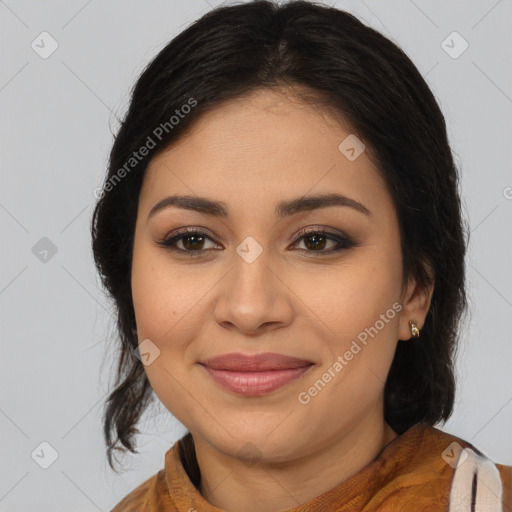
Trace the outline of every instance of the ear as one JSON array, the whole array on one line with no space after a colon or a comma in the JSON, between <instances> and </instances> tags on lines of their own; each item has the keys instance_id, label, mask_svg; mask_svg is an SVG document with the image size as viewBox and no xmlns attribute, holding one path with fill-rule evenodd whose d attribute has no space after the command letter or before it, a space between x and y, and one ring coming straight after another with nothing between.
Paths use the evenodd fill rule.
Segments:
<instances>
[{"instance_id":1,"label":"ear","mask_svg":"<svg viewBox=\"0 0 512 512\"><path fill-rule=\"evenodd\" d=\"M414 321L420 330L423 328L430 306L434 289L435 279L434 273L430 265L424 265L431 279L431 284L425 287L421 287L414 278L410 279L404 292L401 303L403 307L400 315L399 328L399 340L408 340L412 338L412 335L409 321Z\"/></svg>"}]
</instances>

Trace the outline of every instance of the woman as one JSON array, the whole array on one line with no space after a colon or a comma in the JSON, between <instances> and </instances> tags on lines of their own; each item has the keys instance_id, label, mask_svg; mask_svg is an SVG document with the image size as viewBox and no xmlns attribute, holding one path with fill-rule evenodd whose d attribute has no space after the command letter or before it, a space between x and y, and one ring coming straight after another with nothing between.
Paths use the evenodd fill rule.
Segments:
<instances>
[{"instance_id":1,"label":"woman","mask_svg":"<svg viewBox=\"0 0 512 512\"><path fill-rule=\"evenodd\" d=\"M104 427L111 467L113 450L133 449L134 426L155 395L189 431L165 453L165 467L119 502L112 511L409 511L509 510L512 506L512 467L493 463L473 445L434 427L452 414L455 386L453 366L460 319L466 307L464 258L467 240L458 189L458 175L448 143L444 118L429 88L407 56L392 42L344 11L308 2L293 2L280 6L264 0L214 9L173 39L144 70L133 91L130 107L112 148L108 175L92 221L93 251L100 275L117 308L121 346L116 387L108 399Z\"/></svg>"}]
</instances>

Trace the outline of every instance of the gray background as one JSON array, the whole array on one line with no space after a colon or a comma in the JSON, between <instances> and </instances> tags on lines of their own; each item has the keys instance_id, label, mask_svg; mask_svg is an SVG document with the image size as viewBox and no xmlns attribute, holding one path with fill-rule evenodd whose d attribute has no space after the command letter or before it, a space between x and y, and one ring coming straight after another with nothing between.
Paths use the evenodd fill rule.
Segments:
<instances>
[{"instance_id":1,"label":"gray background","mask_svg":"<svg viewBox=\"0 0 512 512\"><path fill-rule=\"evenodd\" d=\"M0 511L106 511L141 482L163 467L164 453L185 430L159 403L143 420L138 446L141 455L123 459L129 470L119 477L107 467L102 437L101 407L107 391L115 354L108 348L115 332L110 306L101 291L90 251L89 222L95 199L92 191L101 184L112 139L129 100L129 91L142 68L172 37L219 2L200 0L174 1L0 1L0 109L1 172L0 217L2 241L0 287L1 340L0 379ZM512 1L371 1L361 2L330 2L355 14L402 46L431 86L445 114L457 163L462 169L462 191L472 232L467 268L472 314L464 329L458 364L459 390L453 417L442 429L468 440L497 462L512 464L511 308L512 296L511 255L512 175L509 162L512 136ZM48 469L42 469L30 456L46 440L59 456ZM30 45L46 30L60 46L45 60ZM470 45L458 58L452 58L441 45L454 30ZM462 40L447 40L452 53L461 49Z\"/></svg>"}]
</instances>

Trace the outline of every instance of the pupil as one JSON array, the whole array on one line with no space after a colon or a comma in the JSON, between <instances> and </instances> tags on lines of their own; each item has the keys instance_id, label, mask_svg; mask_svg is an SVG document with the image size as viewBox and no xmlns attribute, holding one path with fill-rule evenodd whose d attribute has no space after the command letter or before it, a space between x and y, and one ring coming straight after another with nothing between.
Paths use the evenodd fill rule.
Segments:
<instances>
[{"instance_id":1,"label":"pupil","mask_svg":"<svg viewBox=\"0 0 512 512\"><path fill-rule=\"evenodd\" d=\"M326 237L321 235L314 235L307 237L305 240L306 245L309 249L313 248L314 249L323 249L325 246ZM311 244L308 243L309 240L313 240L313 243Z\"/></svg>"},{"instance_id":2,"label":"pupil","mask_svg":"<svg viewBox=\"0 0 512 512\"><path fill-rule=\"evenodd\" d=\"M197 250L201 248L201 247L194 246L194 243L200 242L204 241L204 237L195 235L189 235L183 239L183 243L186 249L195 250ZM188 240L195 240L190 244L186 242ZM192 245L192 247L189 246Z\"/></svg>"},{"instance_id":3,"label":"pupil","mask_svg":"<svg viewBox=\"0 0 512 512\"><path fill-rule=\"evenodd\" d=\"M321 235L311 235L305 239L307 248L310 249L321 249L325 248L326 237ZM198 242L200 244L205 241L203 236L189 235L183 239L183 243L186 249L193 250L199 250L203 246L197 247Z\"/></svg>"}]
</instances>

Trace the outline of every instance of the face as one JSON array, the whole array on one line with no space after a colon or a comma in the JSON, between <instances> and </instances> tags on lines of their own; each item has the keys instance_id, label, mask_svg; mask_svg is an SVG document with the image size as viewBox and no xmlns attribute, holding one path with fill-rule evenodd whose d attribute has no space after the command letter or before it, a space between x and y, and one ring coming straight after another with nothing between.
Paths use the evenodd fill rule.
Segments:
<instances>
[{"instance_id":1,"label":"face","mask_svg":"<svg viewBox=\"0 0 512 512\"><path fill-rule=\"evenodd\" d=\"M350 140L338 148L351 132L314 108L284 94L262 90L225 104L203 116L186 137L150 161L140 195L133 252L132 289L139 342L150 348L145 370L157 397L195 436L233 457L250 442L262 457L282 462L321 449L370 418L383 418L383 388L398 340L411 338L404 323L399 225L391 196L367 152ZM301 359L303 366L248 377L247 368L237 377L233 372L208 369L205 360L229 353L249 355L271 353ZM194 207L194 202L167 205L150 214L154 206L169 196L190 196L194 201L201 197L220 204L208 210ZM349 199L326 202L305 199L336 194Z\"/></svg>"}]
</instances>

